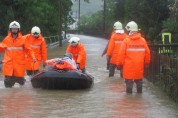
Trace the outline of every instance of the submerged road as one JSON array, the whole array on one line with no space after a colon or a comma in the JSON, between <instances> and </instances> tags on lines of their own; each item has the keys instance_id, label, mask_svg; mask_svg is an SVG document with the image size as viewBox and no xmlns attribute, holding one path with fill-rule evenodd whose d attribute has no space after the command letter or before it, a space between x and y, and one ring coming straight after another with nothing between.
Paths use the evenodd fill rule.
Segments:
<instances>
[{"instance_id":1,"label":"submerged road","mask_svg":"<svg viewBox=\"0 0 178 118\"><path fill-rule=\"evenodd\" d=\"M22 88L17 84L12 88L5 88L3 84L3 77L1 77L0 82L0 118L178 118L178 108L177 104L169 100L167 96L153 85L144 79L143 90L143 94L137 94L135 88L133 94L129 95L125 93L125 85L124 81L120 76L119 71L117 71L114 77L108 78L108 72L106 69L106 61L105 57L101 57L101 54L107 44L107 40L100 38L92 37L81 35L70 35L73 36L78 36L81 38L81 42L85 45L87 53L87 72L91 74L95 79L93 88L86 90L50 90L36 89L32 88L30 81L26 77L27 81L26 83ZM66 48L65 46L54 49L49 53L53 53L53 57L57 57L64 54Z\"/></svg>"}]
</instances>

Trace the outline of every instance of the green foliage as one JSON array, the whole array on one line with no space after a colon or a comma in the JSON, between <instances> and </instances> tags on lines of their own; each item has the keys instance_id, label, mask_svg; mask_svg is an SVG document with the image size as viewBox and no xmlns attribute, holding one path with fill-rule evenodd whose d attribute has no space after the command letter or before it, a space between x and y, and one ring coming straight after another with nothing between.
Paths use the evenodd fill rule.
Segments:
<instances>
[{"instance_id":1,"label":"green foliage","mask_svg":"<svg viewBox=\"0 0 178 118\"><path fill-rule=\"evenodd\" d=\"M110 31L110 30L115 22L117 21L121 21L123 24L124 27L128 22L133 21L135 21L138 25L141 30L141 31L146 38L148 40L153 41L155 37L159 34L162 28L162 22L169 18L169 11L168 6L170 3L169 4L167 0L104 0L106 1L105 16L105 23L106 31ZM86 23L84 24L88 24L91 26L86 25L86 28L93 26L93 28L94 30L96 26L90 24L91 22L92 19L94 25L95 24L103 24L100 22L104 22L103 17L104 11L100 11L102 12L98 12L89 18L88 17L88 22L90 22L90 23ZM99 27L102 29L100 29L102 32L103 28L104 27ZM98 20L98 18L95 18L99 16L100 16ZM84 19L81 19L81 23L82 21ZM84 26L83 29L85 29Z\"/></svg>"},{"instance_id":2,"label":"green foliage","mask_svg":"<svg viewBox=\"0 0 178 118\"><path fill-rule=\"evenodd\" d=\"M163 27L167 29L168 29L168 31L172 33L173 37L173 41L176 43L178 43L177 36L178 38L178 30L177 32L178 26L178 22L174 20L169 19L165 21L163 21Z\"/></svg>"},{"instance_id":3,"label":"green foliage","mask_svg":"<svg viewBox=\"0 0 178 118\"><path fill-rule=\"evenodd\" d=\"M166 20L169 16L169 10L167 6L168 4L167 0L133 0L135 1L126 0L125 5L125 11L126 15L125 20L129 22L130 21L132 20L138 23L139 26L142 30L144 34L147 38L147 39L152 40L158 35L161 30L162 26L162 21Z\"/></svg>"},{"instance_id":4,"label":"green foliage","mask_svg":"<svg viewBox=\"0 0 178 118\"><path fill-rule=\"evenodd\" d=\"M62 8L59 8L58 0L7 0L3 1L1 0L0 3L0 9L1 7L0 13L1 17L0 22L1 23L0 30L1 35L6 35L8 30L8 24L14 20L15 20L19 22L21 26L21 30L23 34L29 33L30 32L32 27L35 26L39 26L42 31L42 34L47 36L48 35L54 35L58 34L59 24L59 12L63 13L62 14L62 24L66 24L74 22L69 13L71 10L72 3L71 0L61 0L61 4ZM66 27L63 27L63 29L66 29Z\"/></svg>"},{"instance_id":5,"label":"green foliage","mask_svg":"<svg viewBox=\"0 0 178 118\"><path fill-rule=\"evenodd\" d=\"M101 17L102 17L101 12L97 12L97 13L91 16L92 17L88 16L81 16L80 21L80 26L79 27L80 31L89 30L98 30L102 29L102 22L103 24ZM97 21L99 22L96 22Z\"/></svg>"},{"instance_id":6,"label":"green foliage","mask_svg":"<svg viewBox=\"0 0 178 118\"><path fill-rule=\"evenodd\" d=\"M4 37L2 36L0 36L0 43L2 41Z\"/></svg>"},{"instance_id":7,"label":"green foliage","mask_svg":"<svg viewBox=\"0 0 178 118\"><path fill-rule=\"evenodd\" d=\"M162 25L164 29L166 29L170 32L172 33L172 40L176 43L178 43L177 36L178 38L177 28L178 30L178 23L177 22L178 18L178 14L177 10L178 6L178 2L177 2L174 0L169 0L169 5L168 6L170 10L170 17L166 20L165 20L161 23L164 25Z\"/></svg>"},{"instance_id":8,"label":"green foliage","mask_svg":"<svg viewBox=\"0 0 178 118\"><path fill-rule=\"evenodd\" d=\"M163 21L163 27L167 28L168 30L172 32L176 32L178 28L178 22L176 21L175 21L168 19L167 21Z\"/></svg>"},{"instance_id":9,"label":"green foliage","mask_svg":"<svg viewBox=\"0 0 178 118\"><path fill-rule=\"evenodd\" d=\"M177 75L176 70L175 68L172 68L167 65L164 65L165 69L164 67L164 73L158 73L160 74L155 76L158 76L155 78L157 78L155 82L153 82L168 94L168 95L174 99L177 92L178 92L176 88L177 88L177 82L176 84L177 79Z\"/></svg>"}]
</instances>

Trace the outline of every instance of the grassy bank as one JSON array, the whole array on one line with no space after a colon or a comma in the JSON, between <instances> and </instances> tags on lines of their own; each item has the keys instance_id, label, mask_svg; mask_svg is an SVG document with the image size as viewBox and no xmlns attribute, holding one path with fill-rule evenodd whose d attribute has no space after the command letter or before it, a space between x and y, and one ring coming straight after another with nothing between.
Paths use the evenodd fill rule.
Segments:
<instances>
[{"instance_id":1,"label":"grassy bank","mask_svg":"<svg viewBox=\"0 0 178 118\"><path fill-rule=\"evenodd\" d=\"M56 58L63 57L63 55L64 55L68 44L63 44L63 46L61 47L51 48L53 49L48 48L48 59Z\"/></svg>"}]
</instances>

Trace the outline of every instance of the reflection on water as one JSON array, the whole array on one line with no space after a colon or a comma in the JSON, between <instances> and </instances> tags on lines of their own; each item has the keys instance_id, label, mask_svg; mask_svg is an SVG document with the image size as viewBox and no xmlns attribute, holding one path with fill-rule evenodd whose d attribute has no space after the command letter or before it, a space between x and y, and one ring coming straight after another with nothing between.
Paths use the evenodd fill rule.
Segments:
<instances>
[{"instance_id":1,"label":"reflection on water","mask_svg":"<svg viewBox=\"0 0 178 118\"><path fill-rule=\"evenodd\" d=\"M110 84L109 89L116 94L112 99L108 99L108 104L111 106L108 106L112 109L113 113L113 118L118 118L118 115L121 118L147 118L145 112L142 111L145 110L146 110L145 104L147 104L143 101L142 94L126 94L125 91L125 86L120 82L118 83L114 83ZM121 93L123 93L119 95L121 96L118 96L120 92Z\"/></svg>"},{"instance_id":2,"label":"reflection on water","mask_svg":"<svg viewBox=\"0 0 178 118\"><path fill-rule=\"evenodd\" d=\"M129 96L131 97L127 96L126 96L122 98L115 101L112 101L112 104L116 104L116 106L113 106L112 110L115 111L114 117L117 118L119 116L127 118L146 118L146 115L144 111L143 113L143 108L146 112L145 103L137 96L138 97L134 96L135 97L134 99L132 95Z\"/></svg>"},{"instance_id":3,"label":"reflection on water","mask_svg":"<svg viewBox=\"0 0 178 118\"><path fill-rule=\"evenodd\" d=\"M27 116L30 117L32 115L32 111L37 104L36 103L34 99L28 92L29 91L25 91L19 88L18 89L14 88L14 89L5 90L4 92L7 92L2 94L1 95L0 100L1 98L0 115L1 117L14 118L23 118Z\"/></svg>"}]
</instances>

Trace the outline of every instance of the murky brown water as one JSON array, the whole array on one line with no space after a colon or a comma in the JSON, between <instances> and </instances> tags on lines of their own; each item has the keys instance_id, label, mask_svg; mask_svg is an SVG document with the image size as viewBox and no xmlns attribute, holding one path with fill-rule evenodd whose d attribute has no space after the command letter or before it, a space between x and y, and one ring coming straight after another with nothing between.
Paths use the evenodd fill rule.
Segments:
<instances>
[{"instance_id":1,"label":"murky brown water","mask_svg":"<svg viewBox=\"0 0 178 118\"><path fill-rule=\"evenodd\" d=\"M86 90L51 90L33 89L28 79L24 87L20 87L17 83L14 88L8 89L4 87L2 77L0 83L0 118L178 118L178 108L176 103L170 101L162 92L155 90L155 87L150 83L144 80L143 94L137 94L135 89L133 95L127 95L125 92L125 85L123 79L119 78L119 72L116 72L116 76L108 79L108 72L106 69L106 62L105 57L101 57L101 54L107 42L107 41L99 38L83 36L79 36L81 37L81 42L84 42L87 52L87 72L94 76L95 80L93 88ZM65 49L64 47L59 49L59 55L63 55ZM55 51L52 51L53 53L52 57L55 57Z\"/></svg>"}]
</instances>

